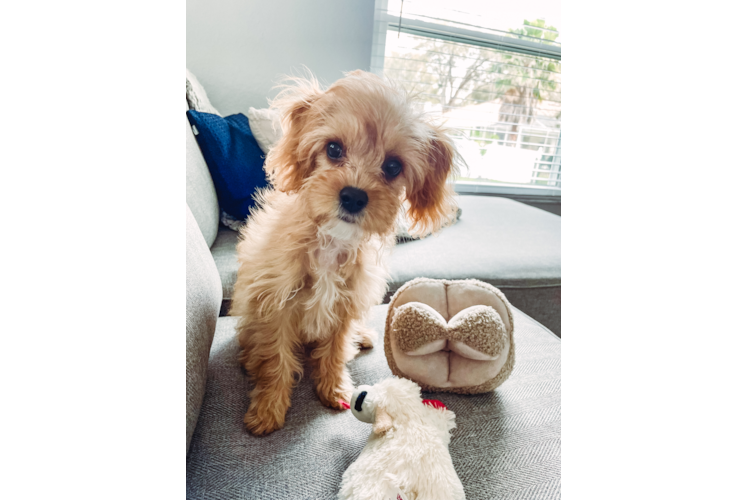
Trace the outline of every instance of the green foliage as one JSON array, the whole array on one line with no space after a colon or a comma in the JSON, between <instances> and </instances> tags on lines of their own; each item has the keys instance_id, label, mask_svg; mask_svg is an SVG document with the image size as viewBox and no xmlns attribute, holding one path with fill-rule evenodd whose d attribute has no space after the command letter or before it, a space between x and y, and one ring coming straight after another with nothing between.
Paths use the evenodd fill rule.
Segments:
<instances>
[{"instance_id":1,"label":"green foliage","mask_svg":"<svg viewBox=\"0 0 748 500\"><path fill-rule=\"evenodd\" d=\"M470 94L489 78L492 65L501 60L501 55L495 51L475 46L407 35L420 41L413 50L402 54L395 53L385 60L385 75L401 82L407 82L406 87L410 87L424 100L441 105L445 108L458 107L473 103Z\"/></svg>"},{"instance_id":2,"label":"green foliage","mask_svg":"<svg viewBox=\"0 0 748 500\"><path fill-rule=\"evenodd\" d=\"M502 76L487 86L490 90L504 96L500 121L519 124L530 124L537 113L538 106L547 100L560 103L560 63L551 59L508 53L504 53L501 62L492 67L492 71ZM546 26L543 19L532 21L525 20L522 28L509 31L521 37L531 37L534 42L553 43L560 34L553 26Z\"/></svg>"},{"instance_id":3,"label":"green foliage","mask_svg":"<svg viewBox=\"0 0 748 500\"><path fill-rule=\"evenodd\" d=\"M483 157L486 152L486 146L487 146L498 141L504 141L506 137L506 133L501 133L489 130L471 130L468 136L472 139L481 147L480 153Z\"/></svg>"},{"instance_id":4,"label":"green foliage","mask_svg":"<svg viewBox=\"0 0 748 500\"><path fill-rule=\"evenodd\" d=\"M403 35L419 41L413 50L400 54L395 53L386 59L385 75L401 82L418 94L421 100L441 105L445 109L477 104L484 102L502 102L502 111L497 118L499 122L519 124L531 124L543 102L560 102L560 62L551 59L489 49L465 44L409 35ZM523 27L509 31L519 37L532 37L531 40L552 44L559 36L558 31L540 18L533 21L524 20Z\"/></svg>"},{"instance_id":5,"label":"green foliage","mask_svg":"<svg viewBox=\"0 0 748 500\"><path fill-rule=\"evenodd\" d=\"M385 76L401 83L418 95L418 100L440 105L445 113L451 109L487 103L497 103L499 110L494 123L483 128L468 130L467 137L479 145L479 153L484 156L489 145L494 144L532 149L543 148L544 154L537 168L549 171L534 173L533 180L534 184L557 186L557 182L550 171L558 136L536 121L538 115L559 120L557 126L560 130L561 61L507 51L500 51L472 45L404 34L399 37L406 37L408 49L404 49L401 53L391 52L385 60ZM525 20L522 27L511 31L510 35L546 44L553 44L559 35L555 27L548 25L541 18L533 21ZM540 130L539 136L528 135L528 130Z\"/></svg>"},{"instance_id":6,"label":"green foliage","mask_svg":"<svg viewBox=\"0 0 748 500\"><path fill-rule=\"evenodd\" d=\"M552 43L558 38L559 34L556 28L552 26L548 26L546 27L544 19L537 19L533 21L524 20L523 27L515 30L508 30L511 32L521 36L532 37L538 39L533 41L536 41L549 44Z\"/></svg>"}]
</instances>

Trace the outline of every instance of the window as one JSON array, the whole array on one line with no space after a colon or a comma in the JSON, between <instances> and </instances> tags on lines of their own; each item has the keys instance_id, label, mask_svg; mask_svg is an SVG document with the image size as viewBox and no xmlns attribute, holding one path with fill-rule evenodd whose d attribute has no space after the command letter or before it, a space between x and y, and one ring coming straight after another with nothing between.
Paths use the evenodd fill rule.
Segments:
<instances>
[{"instance_id":1,"label":"window","mask_svg":"<svg viewBox=\"0 0 748 500\"><path fill-rule=\"evenodd\" d=\"M417 95L425 112L438 115L453 132L453 138L468 167L461 172L456 188L461 192L487 192L561 196L561 88L560 1L530 2L518 5L502 0L404 0L378 0L371 70L396 81Z\"/></svg>"}]
</instances>

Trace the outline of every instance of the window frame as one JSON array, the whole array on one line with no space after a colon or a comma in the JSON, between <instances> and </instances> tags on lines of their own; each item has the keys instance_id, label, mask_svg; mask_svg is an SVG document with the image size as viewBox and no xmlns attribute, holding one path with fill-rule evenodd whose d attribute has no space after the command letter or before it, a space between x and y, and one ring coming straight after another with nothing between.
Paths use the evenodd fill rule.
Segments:
<instances>
[{"instance_id":1,"label":"window frame","mask_svg":"<svg viewBox=\"0 0 748 500\"><path fill-rule=\"evenodd\" d=\"M375 0L375 11L371 63L371 71L383 77L386 46L387 31L399 31L403 33L512 52L532 56L543 57L561 61L561 47L527 40L453 26L444 25L416 19L405 19L388 13L388 0ZM460 180L454 182L454 189L459 194L474 194L515 197L525 197L543 202L561 202L561 188L557 187L525 184L517 184ZM559 136L559 148L561 140Z\"/></svg>"}]
</instances>

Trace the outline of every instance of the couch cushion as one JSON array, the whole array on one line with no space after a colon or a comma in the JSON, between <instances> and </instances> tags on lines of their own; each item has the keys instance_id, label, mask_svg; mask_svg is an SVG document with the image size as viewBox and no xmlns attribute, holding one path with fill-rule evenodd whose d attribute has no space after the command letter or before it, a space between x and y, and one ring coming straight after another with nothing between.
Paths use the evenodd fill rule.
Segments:
<instances>
[{"instance_id":1,"label":"couch cushion","mask_svg":"<svg viewBox=\"0 0 748 500\"><path fill-rule=\"evenodd\" d=\"M335 498L344 470L357 458L371 431L371 425L360 422L348 412L338 412L323 406L315 396L308 370L294 391L285 427L265 437L255 437L245 430L242 419L249 402L247 394L251 387L237 360L239 348L235 336L236 317L220 318L211 352L206 395L187 461L187 498L269 498ZM506 382L492 392L474 396L423 393L424 398L440 400L456 414L457 427L452 433L451 456L468 498L560 498L560 395L560 340L525 314L513 308L515 320L516 364L513 372ZM362 352L349 364L355 384L373 384L391 375L383 351L382 337L386 308L382 305L374 308L370 322L379 332L379 341L372 350Z\"/></svg>"},{"instance_id":2,"label":"couch cushion","mask_svg":"<svg viewBox=\"0 0 748 500\"><path fill-rule=\"evenodd\" d=\"M218 317L221 297L220 279L215 265L195 219L187 206L186 211L186 387L186 433L186 442L188 451L203 399L207 374L209 354Z\"/></svg>"},{"instance_id":3,"label":"couch cushion","mask_svg":"<svg viewBox=\"0 0 748 500\"><path fill-rule=\"evenodd\" d=\"M469 195L461 195L458 200L463 214L456 223L437 234L424 239L398 244L387 259L391 277L389 292L393 293L406 282L418 277L441 279L477 279L491 284L502 290L510 302L560 335L561 251L561 217L507 198Z\"/></svg>"},{"instance_id":4,"label":"couch cushion","mask_svg":"<svg viewBox=\"0 0 748 500\"><path fill-rule=\"evenodd\" d=\"M211 253L216 264L222 284L224 305L222 307L222 311L228 311L228 307L233 294L234 285L236 281L239 264L237 259L236 248L238 241L239 233L231 229L224 227L220 227L217 234L215 241L211 249Z\"/></svg>"},{"instance_id":5,"label":"couch cushion","mask_svg":"<svg viewBox=\"0 0 748 500\"><path fill-rule=\"evenodd\" d=\"M418 277L427 277L443 279L478 279L499 287L516 287L561 286L561 263L560 248L561 218L548 212L505 198L485 196L461 195L459 201L463 215L456 223L434 236L397 245L388 261L392 279L390 290L395 290L406 282Z\"/></svg>"},{"instance_id":6,"label":"couch cushion","mask_svg":"<svg viewBox=\"0 0 748 500\"><path fill-rule=\"evenodd\" d=\"M186 141L187 150L186 157L186 179L187 203L198 225L208 247L213 245L219 225L219 207L216 193L210 173L195 138L189 122L185 116L187 136Z\"/></svg>"}]
</instances>

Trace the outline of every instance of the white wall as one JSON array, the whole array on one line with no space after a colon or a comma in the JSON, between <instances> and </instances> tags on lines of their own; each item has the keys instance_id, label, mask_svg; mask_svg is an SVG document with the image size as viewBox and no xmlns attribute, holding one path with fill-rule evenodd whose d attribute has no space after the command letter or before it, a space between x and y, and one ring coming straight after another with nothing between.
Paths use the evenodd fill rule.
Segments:
<instances>
[{"instance_id":1,"label":"white wall","mask_svg":"<svg viewBox=\"0 0 748 500\"><path fill-rule=\"evenodd\" d=\"M301 74L302 65L307 65L322 83L330 84L341 77L343 72L358 69L369 70L374 20L374 0L187 0L187 66L204 86L212 104L224 115L247 111L250 106L258 108L267 107L267 98L275 95L278 90L271 90L281 75L294 73Z\"/></svg>"}]
</instances>

